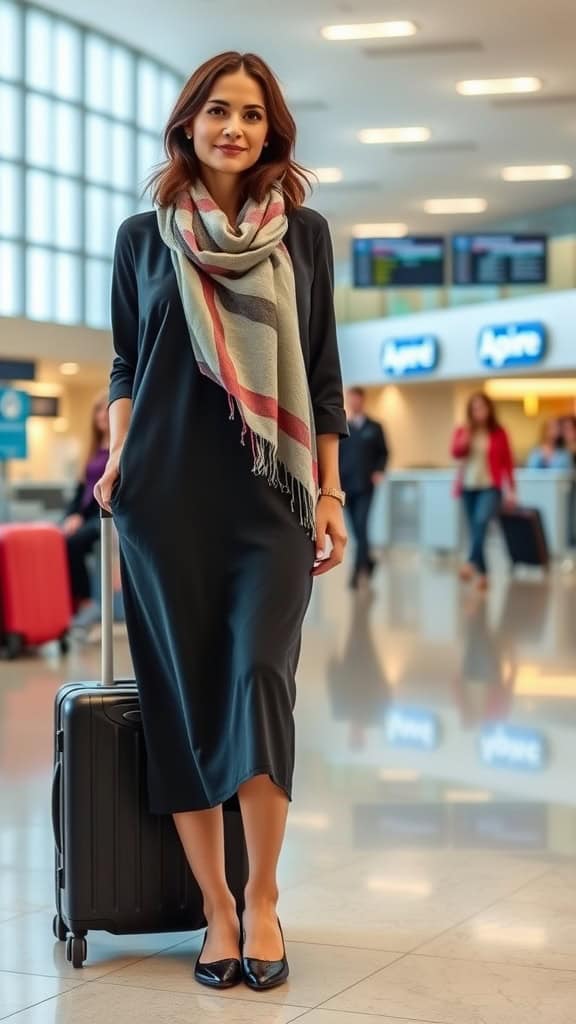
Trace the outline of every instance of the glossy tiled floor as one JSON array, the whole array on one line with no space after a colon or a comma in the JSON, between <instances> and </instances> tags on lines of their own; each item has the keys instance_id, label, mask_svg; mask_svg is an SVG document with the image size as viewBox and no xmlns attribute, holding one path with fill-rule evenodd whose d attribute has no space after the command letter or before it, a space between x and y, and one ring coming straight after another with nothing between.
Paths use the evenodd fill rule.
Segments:
<instances>
[{"instance_id":1,"label":"glossy tiled floor","mask_svg":"<svg viewBox=\"0 0 576 1024\"><path fill-rule=\"evenodd\" d=\"M528 577L509 581L503 568L486 600L462 591L449 564L423 562L414 554L397 552L382 561L372 593L346 591L344 571L317 583L307 621L299 681L297 781L281 872L281 908L292 972L289 984L262 997L242 987L218 996L195 985L191 967L201 939L199 933L124 938L90 933L88 965L78 972L66 963L62 946L52 938L52 842L49 810L53 697L62 679L96 677L98 648L76 648L65 662L47 648L40 656L0 666L0 1016L22 1024L117 1024L133 1017L144 1024L306 1021L313 1024L574 1024L576 1013L576 577L557 571L548 582ZM118 672L130 671L126 644L118 642Z\"/></svg>"}]
</instances>

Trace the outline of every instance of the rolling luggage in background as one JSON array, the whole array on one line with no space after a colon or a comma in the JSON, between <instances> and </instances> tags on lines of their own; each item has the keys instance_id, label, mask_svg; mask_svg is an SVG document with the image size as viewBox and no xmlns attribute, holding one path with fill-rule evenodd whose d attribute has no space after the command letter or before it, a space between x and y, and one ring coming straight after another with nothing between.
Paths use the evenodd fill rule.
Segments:
<instances>
[{"instance_id":1,"label":"rolling luggage in background","mask_svg":"<svg viewBox=\"0 0 576 1024\"><path fill-rule=\"evenodd\" d=\"M59 688L55 703L55 746L52 812L56 852L56 898L55 937L67 941L66 954L73 967L81 967L87 956L87 931L102 930L117 934L191 931L205 926L201 893L189 869L171 816L151 816L147 807L145 750L137 690L135 681L114 681L112 638L112 518L102 512L102 682L72 683ZM227 879L241 911L247 875L247 857L238 802L233 799L224 808Z\"/></svg>"},{"instance_id":2,"label":"rolling luggage in background","mask_svg":"<svg viewBox=\"0 0 576 1024\"><path fill-rule=\"evenodd\" d=\"M59 639L62 650L67 650L67 636L72 616L72 604L66 544L62 531L50 523L23 523L0 525L0 623L1 643L7 657L14 657L27 646L33 646Z\"/></svg>"},{"instance_id":3,"label":"rolling luggage in background","mask_svg":"<svg viewBox=\"0 0 576 1024\"><path fill-rule=\"evenodd\" d=\"M520 564L544 568L548 568L550 559L548 546L541 515L539 510L535 508L521 508L504 509L499 516L508 552L513 565Z\"/></svg>"}]
</instances>

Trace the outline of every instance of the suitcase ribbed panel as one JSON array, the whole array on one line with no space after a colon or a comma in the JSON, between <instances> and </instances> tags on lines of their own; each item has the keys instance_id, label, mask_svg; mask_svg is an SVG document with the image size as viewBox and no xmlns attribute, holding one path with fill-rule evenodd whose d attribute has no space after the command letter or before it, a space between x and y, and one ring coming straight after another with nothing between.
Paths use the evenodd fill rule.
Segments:
<instances>
[{"instance_id":1,"label":"suitcase ribbed panel","mask_svg":"<svg viewBox=\"0 0 576 1024\"><path fill-rule=\"evenodd\" d=\"M73 931L96 929L118 934L196 929L204 925L200 891L189 869L171 816L153 816L147 810L146 757L135 684L120 683L112 689L90 684L75 684L62 688L57 699L57 723L62 730L62 750L56 757L61 759L60 811L63 847L57 901L61 916ZM225 810L227 873L232 890L240 903L247 876L247 858L237 801Z\"/></svg>"}]
</instances>

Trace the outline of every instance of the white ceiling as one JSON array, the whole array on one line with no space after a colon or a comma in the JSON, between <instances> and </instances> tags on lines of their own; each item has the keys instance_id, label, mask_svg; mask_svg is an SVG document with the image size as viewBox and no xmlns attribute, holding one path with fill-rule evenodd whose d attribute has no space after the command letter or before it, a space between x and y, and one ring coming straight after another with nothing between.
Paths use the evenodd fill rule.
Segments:
<instances>
[{"instance_id":1,"label":"white ceiling","mask_svg":"<svg viewBox=\"0 0 576 1024\"><path fill-rule=\"evenodd\" d=\"M209 56L226 49L253 50L268 60L282 81L299 125L297 157L308 166L340 166L346 179L342 185L318 186L310 202L329 217L339 256L345 256L352 225L359 221L406 221L411 231L442 233L484 224L576 199L576 182L508 184L499 179L499 167L513 163L576 163L576 3L572 0L467 0L398 0L392 3L369 0L342 2L292 0L147 0L44 0L50 6L161 58L185 74ZM365 50L382 44L328 43L319 36L322 24L412 18L422 29L412 40L387 43L387 55L367 57ZM543 78L546 87L537 101L517 100L500 107L492 100L459 97L454 83L461 78L516 76L533 75ZM433 142L410 148L360 145L355 136L360 128L426 124L433 132ZM488 200L487 214L470 217L431 217L421 210L425 197L482 196ZM455 47L453 52L417 53L414 48L467 42L476 44L476 51Z\"/></svg>"}]
</instances>

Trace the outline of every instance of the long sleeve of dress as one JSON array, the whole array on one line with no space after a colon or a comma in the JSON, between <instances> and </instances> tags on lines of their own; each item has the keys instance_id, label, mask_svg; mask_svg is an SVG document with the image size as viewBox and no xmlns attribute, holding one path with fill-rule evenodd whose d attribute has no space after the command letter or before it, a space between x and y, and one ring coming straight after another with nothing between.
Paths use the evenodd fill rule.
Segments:
<instances>
[{"instance_id":1,"label":"long sleeve of dress","mask_svg":"<svg viewBox=\"0 0 576 1024\"><path fill-rule=\"evenodd\" d=\"M113 342L115 354L110 377L109 398L110 404L121 398L132 398L133 386L138 354L138 297L132 248L126 225L124 223L118 231L115 249L111 296L111 309Z\"/></svg>"},{"instance_id":2,"label":"long sleeve of dress","mask_svg":"<svg viewBox=\"0 0 576 1024\"><path fill-rule=\"evenodd\" d=\"M348 437L347 419L344 408L340 362L338 350L333 295L333 257L332 246L327 224L323 222L316 238L314 261L314 276L312 288L310 326L310 355L309 384L317 434L330 433Z\"/></svg>"}]
</instances>

